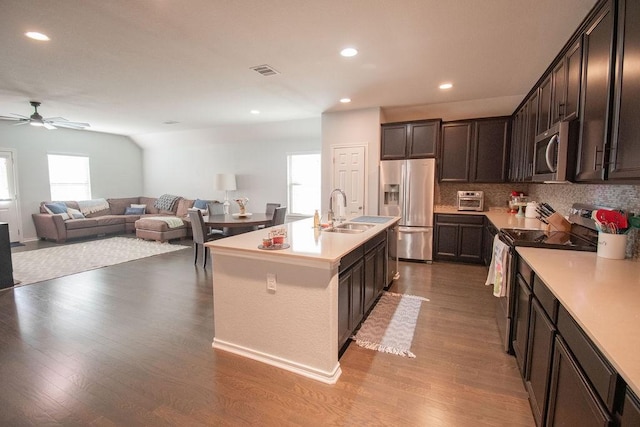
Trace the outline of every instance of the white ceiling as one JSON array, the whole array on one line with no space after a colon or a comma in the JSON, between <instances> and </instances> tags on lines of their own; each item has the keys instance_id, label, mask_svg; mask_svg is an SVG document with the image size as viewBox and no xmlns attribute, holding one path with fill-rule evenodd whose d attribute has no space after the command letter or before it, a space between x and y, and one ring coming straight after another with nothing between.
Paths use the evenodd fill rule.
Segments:
<instances>
[{"instance_id":1,"label":"white ceiling","mask_svg":"<svg viewBox=\"0 0 640 427\"><path fill-rule=\"evenodd\" d=\"M0 115L33 113L28 100L42 101L39 111L45 117L61 116L73 121L90 122L92 130L128 135L317 117L325 112L374 107L392 107L507 98L512 110L537 80L597 0L135 0L63 0L59 1L3 0L0 5ZM254 65L269 64L281 73L267 78L249 69ZM37 42L24 37L25 31L40 31L50 36L50 42ZM339 56L341 47L356 46L361 53L352 59ZM443 93L437 86L443 81L453 81L454 88ZM348 96L354 101L343 106L337 100ZM260 115L249 114L253 108L261 111Z\"/></svg>"}]
</instances>

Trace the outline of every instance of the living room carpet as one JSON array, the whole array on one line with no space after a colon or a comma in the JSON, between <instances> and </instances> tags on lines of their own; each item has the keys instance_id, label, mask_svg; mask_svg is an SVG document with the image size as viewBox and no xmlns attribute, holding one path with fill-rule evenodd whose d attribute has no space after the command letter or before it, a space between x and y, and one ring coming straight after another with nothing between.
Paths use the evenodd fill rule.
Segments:
<instances>
[{"instance_id":1,"label":"living room carpet","mask_svg":"<svg viewBox=\"0 0 640 427\"><path fill-rule=\"evenodd\" d=\"M187 246L176 245L125 237L114 237L106 239L70 244L56 247L13 253L12 258L14 280L20 282L15 286L22 286L90 270L170 252L187 249Z\"/></svg>"},{"instance_id":2,"label":"living room carpet","mask_svg":"<svg viewBox=\"0 0 640 427\"><path fill-rule=\"evenodd\" d=\"M356 334L352 338L358 346L365 348L412 358L417 357L410 350L420 309L423 301L430 301L426 298L410 295L384 292L375 306Z\"/></svg>"}]
</instances>

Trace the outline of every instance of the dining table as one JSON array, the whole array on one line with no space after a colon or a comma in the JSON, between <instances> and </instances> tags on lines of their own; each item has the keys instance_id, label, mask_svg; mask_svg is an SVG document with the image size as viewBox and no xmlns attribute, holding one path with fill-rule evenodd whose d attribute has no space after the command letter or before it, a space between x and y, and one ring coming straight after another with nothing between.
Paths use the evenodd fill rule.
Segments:
<instances>
[{"instance_id":1,"label":"dining table","mask_svg":"<svg viewBox=\"0 0 640 427\"><path fill-rule=\"evenodd\" d=\"M262 225L269 226L273 220L273 216L265 213L252 213L245 216L241 216L237 214L219 214L203 216L204 222L206 226L214 228L239 228L243 227L250 228Z\"/></svg>"}]
</instances>

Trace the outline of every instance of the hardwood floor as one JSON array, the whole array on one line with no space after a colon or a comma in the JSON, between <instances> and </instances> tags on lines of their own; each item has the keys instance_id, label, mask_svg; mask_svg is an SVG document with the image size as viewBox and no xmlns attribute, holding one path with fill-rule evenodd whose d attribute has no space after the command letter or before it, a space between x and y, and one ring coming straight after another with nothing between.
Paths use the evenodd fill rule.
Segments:
<instances>
[{"instance_id":1,"label":"hardwood floor","mask_svg":"<svg viewBox=\"0 0 640 427\"><path fill-rule=\"evenodd\" d=\"M422 305L412 349L418 358L412 359L366 350L351 344L341 359L342 375L336 385L328 385L211 348L213 336L212 272L193 265L192 251L187 249L0 292L0 425L190 426L205 425L285 425L534 426L533 418L514 358L503 353L495 323L491 290L484 286L485 267L442 263L433 264L401 263L400 276L390 291L423 296L431 300ZM33 242L18 250L28 250L44 244Z\"/></svg>"}]
</instances>

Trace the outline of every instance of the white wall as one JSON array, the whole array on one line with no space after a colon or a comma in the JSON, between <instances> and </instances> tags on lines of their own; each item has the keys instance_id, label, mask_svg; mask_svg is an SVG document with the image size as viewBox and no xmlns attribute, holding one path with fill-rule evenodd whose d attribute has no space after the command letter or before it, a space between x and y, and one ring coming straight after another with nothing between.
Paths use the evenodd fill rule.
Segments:
<instances>
[{"instance_id":1,"label":"white wall","mask_svg":"<svg viewBox=\"0 0 640 427\"><path fill-rule=\"evenodd\" d=\"M365 145L365 150L367 169L367 191L364 202L365 206L364 214L377 215L378 209L378 184L380 148L380 134L381 112L379 108L370 108L345 112L327 113L322 114L322 212L326 213L328 206L328 198L331 191L332 173L332 146Z\"/></svg>"},{"instance_id":2,"label":"white wall","mask_svg":"<svg viewBox=\"0 0 640 427\"><path fill-rule=\"evenodd\" d=\"M249 197L248 211L263 212L267 201L287 205L287 153L321 151L320 118L237 126L227 126L211 129L160 133L133 137L136 142L144 147L143 161L145 194L156 196L167 193L193 198L224 200L224 192L214 190L214 176L218 173L236 173L238 190L230 194L230 197ZM232 212L237 212L237 205L232 203Z\"/></svg>"},{"instance_id":3,"label":"white wall","mask_svg":"<svg viewBox=\"0 0 640 427\"><path fill-rule=\"evenodd\" d=\"M143 188L142 161L142 149L128 137L94 132L64 129L48 130L25 125L19 126L2 122L0 126L0 148L16 149L20 209L22 222L22 240L36 239L35 229L31 215L38 212L40 202L50 200L47 154L72 154L88 156L90 160L92 197L99 198L137 196L141 194Z\"/></svg>"}]
</instances>

